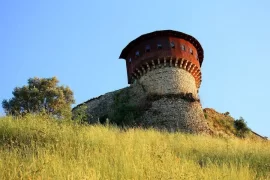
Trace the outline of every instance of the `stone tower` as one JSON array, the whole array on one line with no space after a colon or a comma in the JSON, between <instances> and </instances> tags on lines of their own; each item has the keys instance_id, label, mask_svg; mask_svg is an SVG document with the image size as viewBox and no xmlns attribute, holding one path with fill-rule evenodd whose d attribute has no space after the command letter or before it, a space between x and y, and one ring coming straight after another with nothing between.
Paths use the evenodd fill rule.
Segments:
<instances>
[{"instance_id":1,"label":"stone tower","mask_svg":"<svg viewBox=\"0 0 270 180\"><path fill-rule=\"evenodd\" d=\"M128 83L131 84L137 80L146 86L149 92L165 94L168 93L175 93L188 92L196 96L201 83L201 72L200 68L203 61L203 50L199 42L193 37L184 33L170 30L165 30L163 31L156 31L151 33L145 34L130 42L123 50L120 57L126 60Z\"/></svg>"},{"instance_id":2,"label":"stone tower","mask_svg":"<svg viewBox=\"0 0 270 180\"><path fill-rule=\"evenodd\" d=\"M164 30L162 31L157 31L145 34L130 42L122 51L120 58L125 59L129 86L125 88L104 94L96 98L93 98L73 108L74 113L81 105L87 105L87 112L91 115L87 122L91 123L104 122L107 118L113 123L124 126L138 126L146 128L150 127L158 129L164 129L170 131L178 131L194 133L208 133L209 129L198 97L198 92L201 82L201 72L200 68L203 61L203 50L199 42L193 37L184 33L170 30Z\"/></svg>"},{"instance_id":3,"label":"stone tower","mask_svg":"<svg viewBox=\"0 0 270 180\"><path fill-rule=\"evenodd\" d=\"M152 102L152 110L158 109L159 113L151 113L151 109L145 116L146 121L155 127L168 129L173 131L178 130L190 132L204 132L208 131L208 127L204 117L201 105L198 98L198 91L202 80L201 67L204 56L203 50L199 42L193 37L187 34L181 32L170 30L161 30L142 35L129 43L121 52L120 58L126 60L126 64L128 83L132 85L140 84L144 87L145 91L148 95L152 94L161 96L162 98Z\"/></svg>"}]
</instances>

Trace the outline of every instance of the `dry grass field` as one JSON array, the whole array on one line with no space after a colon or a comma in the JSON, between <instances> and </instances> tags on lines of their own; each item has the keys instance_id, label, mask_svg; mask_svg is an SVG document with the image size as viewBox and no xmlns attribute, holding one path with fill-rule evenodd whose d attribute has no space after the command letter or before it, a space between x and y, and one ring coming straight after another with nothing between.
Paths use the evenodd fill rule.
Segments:
<instances>
[{"instance_id":1,"label":"dry grass field","mask_svg":"<svg viewBox=\"0 0 270 180\"><path fill-rule=\"evenodd\" d=\"M54 120L45 116L33 116L30 115L19 119L14 119L10 117L4 117L0 118L0 179L106 179L218 179L229 179L227 180L240 179L246 180L253 179L270 179L270 143L266 140L258 140L218 137L214 137L203 135L195 135L176 133L161 132L151 129L147 130L141 129L131 129L123 131L113 126L94 125L96 126L82 125L66 120Z\"/></svg>"}]
</instances>

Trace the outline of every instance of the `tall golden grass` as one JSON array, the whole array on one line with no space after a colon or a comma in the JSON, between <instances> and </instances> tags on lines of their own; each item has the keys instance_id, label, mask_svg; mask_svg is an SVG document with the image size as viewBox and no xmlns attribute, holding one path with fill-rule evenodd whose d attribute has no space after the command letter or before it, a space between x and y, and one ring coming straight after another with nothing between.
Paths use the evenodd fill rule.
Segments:
<instances>
[{"instance_id":1,"label":"tall golden grass","mask_svg":"<svg viewBox=\"0 0 270 180\"><path fill-rule=\"evenodd\" d=\"M139 129L131 129L124 131L112 126L94 125L96 126L81 125L65 120L54 120L45 116L33 116L30 115L19 119L14 119L10 117L4 117L0 118L0 179L95 179L211 179L230 179L228 180L241 179L245 180L252 179L270 179L270 145L269 141L257 141L228 138L215 138L208 136L161 132L151 129L147 130Z\"/></svg>"}]
</instances>

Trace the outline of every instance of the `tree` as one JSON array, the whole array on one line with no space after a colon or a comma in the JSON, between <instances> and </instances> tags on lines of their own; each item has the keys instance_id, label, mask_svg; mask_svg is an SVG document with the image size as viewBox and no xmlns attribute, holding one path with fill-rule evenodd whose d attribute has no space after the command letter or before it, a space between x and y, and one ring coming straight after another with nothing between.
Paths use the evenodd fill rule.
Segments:
<instances>
[{"instance_id":1,"label":"tree","mask_svg":"<svg viewBox=\"0 0 270 180\"><path fill-rule=\"evenodd\" d=\"M23 115L27 113L39 113L44 112L48 114L54 115L58 117L71 117L71 104L75 103L74 97L72 92L69 87L58 86L59 81L56 77L48 78L39 78L36 77L28 79L28 85L21 87L15 87L12 93L14 97L9 100L2 100L2 106L5 111L6 115L12 115L14 116Z\"/></svg>"}]
</instances>

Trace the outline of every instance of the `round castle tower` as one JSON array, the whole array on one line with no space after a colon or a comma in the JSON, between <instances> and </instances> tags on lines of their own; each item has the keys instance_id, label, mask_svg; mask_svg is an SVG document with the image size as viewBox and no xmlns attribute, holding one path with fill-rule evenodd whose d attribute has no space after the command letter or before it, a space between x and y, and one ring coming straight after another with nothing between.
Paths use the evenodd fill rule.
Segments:
<instances>
[{"instance_id":1,"label":"round castle tower","mask_svg":"<svg viewBox=\"0 0 270 180\"><path fill-rule=\"evenodd\" d=\"M197 97L197 92L201 83L201 73L200 68L203 61L203 50L199 42L193 37L184 33L170 30L166 30L162 31L156 31L151 33L145 34L130 42L123 50L120 57L126 60L128 83L131 84L137 80L144 85L149 92L154 93L159 93L159 94L188 92Z\"/></svg>"},{"instance_id":2,"label":"round castle tower","mask_svg":"<svg viewBox=\"0 0 270 180\"><path fill-rule=\"evenodd\" d=\"M202 79L200 67L201 67L204 57L203 50L199 42L193 37L187 34L181 32L170 30L161 30L142 35L129 43L121 52L120 58L126 60L127 75L129 84L141 84L144 88L147 94L171 95L174 94L187 94L196 100L198 97L198 92ZM153 108L159 109L161 113L148 113L147 118L154 122L149 122L152 126L162 120L161 127L171 130L182 130L190 132L205 132L208 128L207 124L204 117L201 105L199 101L193 102L188 102L182 99L167 100L166 98L157 102L153 102ZM164 119L167 123L164 123Z\"/></svg>"}]
</instances>

